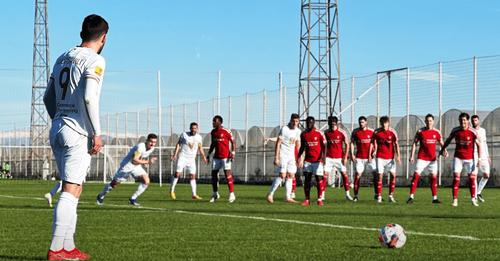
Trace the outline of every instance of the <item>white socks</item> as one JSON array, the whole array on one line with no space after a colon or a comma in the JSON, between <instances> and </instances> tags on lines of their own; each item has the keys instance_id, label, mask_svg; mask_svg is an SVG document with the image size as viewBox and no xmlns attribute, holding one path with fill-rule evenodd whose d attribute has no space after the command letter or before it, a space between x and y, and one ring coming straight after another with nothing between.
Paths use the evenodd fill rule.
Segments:
<instances>
[{"instance_id":1,"label":"white socks","mask_svg":"<svg viewBox=\"0 0 500 261\"><path fill-rule=\"evenodd\" d=\"M477 194L481 194L488 181L489 178L483 177L482 177L479 183L478 187Z\"/></svg>"},{"instance_id":2,"label":"white socks","mask_svg":"<svg viewBox=\"0 0 500 261\"><path fill-rule=\"evenodd\" d=\"M111 183L109 183L105 185L102 191L99 195L101 198L104 198L106 194L110 192L113 188L112 189Z\"/></svg>"},{"instance_id":3,"label":"white socks","mask_svg":"<svg viewBox=\"0 0 500 261\"><path fill-rule=\"evenodd\" d=\"M292 189L292 179L290 178L286 178L285 184L286 194L286 198L287 200L291 199Z\"/></svg>"},{"instance_id":4,"label":"white socks","mask_svg":"<svg viewBox=\"0 0 500 261\"><path fill-rule=\"evenodd\" d=\"M196 179L191 179L190 182L191 187L192 191L192 195L195 196L197 195L197 186Z\"/></svg>"},{"instance_id":5,"label":"white socks","mask_svg":"<svg viewBox=\"0 0 500 261\"><path fill-rule=\"evenodd\" d=\"M277 190L280 185L282 181L282 178L280 177L276 177L273 182L269 191L269 194L272 195L273 195L276 190Z\"/></svg>"},{"instance_id":6,"label":"white socks","mask_svg":"<svg viewBox=\"0 0 500 261\"><path fill-rule=\"evenodd\" d=\"M132 195L131 199L135 200L138 197L147 189L148 185L141 183L138 187L137 191Z\"/></svg>"},{"instance_id":7,"label":"white socks","mask_svg":"<svg viewBox=\"0 0 500 261\"><path fill-rule=\"evenodd\" d=\"M67 250L72 250L74 247L74 242L73 237L76 227L76 212L78 203L78 199L71 194L67 192L63 192L60 197L58 201L57 205L54 210L53 231L53 235L52 242L50 248L53 251L60 251L63 247Z\"/></svg>"},{"instance_id":8,"label":"white socks","mask_svg":"<svg viewBox=\"0 0 500 261\"><path fill-rule=\"evenodd\" d=\"M177 177L173 177L171 187L171 192L174 192L175 190L175 186L176 186L178 182L178 178Z\"/></svg>"},{"instance_id":9,"label":"white socks","mask_svg":"<svg viewBox=\"0 0 500 261\"><path fill-rule=\"evenodd\" d=\"M50 192L50 194L53 198L55 195L56 194L62 190L62 181L58 182L57 182L55 186L54 186Z\"/></svg>"}]
</instances>

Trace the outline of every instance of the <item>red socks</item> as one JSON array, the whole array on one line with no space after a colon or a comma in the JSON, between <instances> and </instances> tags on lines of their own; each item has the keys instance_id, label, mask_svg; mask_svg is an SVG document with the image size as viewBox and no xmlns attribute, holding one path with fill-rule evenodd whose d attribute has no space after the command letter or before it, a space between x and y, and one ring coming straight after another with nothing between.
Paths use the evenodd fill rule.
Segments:
<instances>
[{"instance_id":1,"label":"red socks","mask_svg":"<svg viewBox=\"0 0 500 261\"><path fill-rule=\"evenodd\" d=\"M416 173L414 173L411 185L410 194L415 194L418 184L420 178L420 174Z\"/></svg>"},{"instance_id":2,"label":"red socks","mask_svg":"<svg viewBox=\"0 0 500 261\"><path fill-rule=\"evenodd\" d=\"M391 175L390 178L390 195L394 195L395 188L396 184L396 177Z\"/></svg>"},{"instance_id":3,"label":"red socks","mask_svg":"<svg viewBox=\"0 0 500 261\"><path fill-rule=\"evenodd\" d=\"M458 197L458 193L460 181L460 174L456 174L455 172L454 176L453 185L452 196L453 194L453 199L457 199Z\"/></svg>"},{"instance_id":4,"label":"red socks","mask_svg":"<svg viewBox=\"0 0 500 261\"><path fill-rule=\"evenodd\" d=\"M233 179L232 175L231 175L227 177L227 181L229 190L230 193L234 192L234 188Z\"/></svg>"},{"instance_id":5,"label":"red socks","mask_svg":"<svg viewBox=\"0 0 500 261\"><path fill-rule=\"evenodd\" d=\"M437 196L437 175L431 175L431 188L432 196L435 197Z\"/></svg>"},{"instance_id":6,"label":"red socks","mask_svg":"<svg viewBox=\"0 0 500 261\"><path fill-rule=\"evenodd\" d=\"M376 185L377 192L377 196L381 196L382 192L383 182L383 178L378 177L377 180L377 187Z\"/></svg>"},{"instance_id":7,"label":"red socks","mask_svg":"<svg viewBox=\"0 0 500 261\"><path fill-rule=\"evenodd\" d=\"M342 175L344 186L345 191L349 191L350 187L348 175L346 173L342 173Z\"/></svg>"},{"instance_id":8,"label":"red socks","mask_svg":"<svg viewBox=\"0 0 500 261\"><path fill-rule=\"evenodd\" d=\"M475 198L476 196L476 176L474 175L469 175L470 190L471 198Z\"/></svg>"},{"instance_id":9,"label":"red socks","mask_svg":"<svg viewBox=\"0 0 500 261\"><path fill-rule=\"evenodd\" d=\"M358 195L358 193L360 185L360 178L357 174L354 179L354 194L357 195Z\"/></svg>"},{"instance_id":10,"label":"red socks","mask_svg":"<svg viewBox=\"0 0 500 261\"><path fill-rule=\"evenodd\" d=\"M296 180L294 177L292 180L292 193L295 193L296 189Z\"/></svg>"}]
</instances>

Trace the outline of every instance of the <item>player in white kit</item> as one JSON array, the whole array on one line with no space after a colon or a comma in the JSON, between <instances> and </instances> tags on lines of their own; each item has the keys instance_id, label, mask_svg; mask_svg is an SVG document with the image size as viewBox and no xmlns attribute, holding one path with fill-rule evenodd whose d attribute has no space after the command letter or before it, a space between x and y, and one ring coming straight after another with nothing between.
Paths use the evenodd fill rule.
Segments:
<instances>
[{"instance_id":1,"label":"player in white kit","mask_svg":"<svg viewBox=\"0 0 500 261\"><path fill-rule=\"evenodd\" d=\"M275 151L275 158L274 163L280 175L274 179L267 196L267 200L269 203L273 203L273 197L275 192L280 185L282 181L286 176L285 187L285 201L291 203L296 203L292 196L292 184L297 168L297 162L295 153L300 146L300 139L301 131L298 126L299 126L300 116L294 113L291 116L289 124L281 128L276 144Z\"/></svg>"},{"instance_id":2,"label":"player in white kit","mask_svg":"<svg viewBox=\"0 0 500 261\"><path fill-rule=\"evenodd\" d=\"M149 175L142 166L152 164L156 161L156 157L149 158L154 150L158 138L156 134L149 133L145 142L139 143L132 148L130 150L121 163L111 182L105 185L101 193L97 194L96 201L97 205L102 205L106 194L123 182L127 181L130 176L140 181L138 188L134 194L129 199L129 204L136 206L141 206L136 200L147 188L150 182Z\"/></svg>"},{"instance_id":3,"label":"player in white kit","mask_svg":"<svg viewBox=\"0 0 500 261\"><path fill-rule=\"evenodd\" d=\"M100 54L105 44L109 27L107 22L101 17L97 15L89 15L83 20L81 35L82 43L59 56L54 65L43 100L47 111L52 121L49 137L62 182L62 193L54 209L53 230L53 236L50 248L47 255L47 260L87 260L91 256L75 248L74 237L77 220L77 208L84 180L90 166L91 155L99 152L102 146L101 131L99 119L99 102L105 66L105 60Z\"/></svg>"},{"instance_id":4,"label":"player in white kit","mask_svg":"<svg viewBox=\"0 0 500 261\"><path fill-rule=\"evenodd\" d=\"M486 135L486 130L480 126L480 120L478 115L473 115L471 118L472 126L477 132L478 138L481 144L481 158L478 159L478 154L477 147L474 151L474 162L476 163L480 162L479 167L475 168L474 172L477 176L478 172L482 173L482 177L479 183L477 191L477 199L481 202L485 201L482 195L482 192L488 181L490 174L490 167L491 159L489 155L487 142Z\"/></svg>"},{"instance_id":5,"label":"player in white kit","mask_svg":"<svg viewBox=\"0 0 500 261\"><path fill-rule=\"evenodd\" d=\"M174 177L173 177L170 191L170 195L173 200L176 200L175 187L178 181L180 175L185 168L189 172L190 176L190 183L192 191L192 199L197 200L203 199L197 195L196 173L197 169L196 164L196 157L198 152L200 153L201 157L205 164L208 164L202 145L202 138L200 134L198 134L198 125L195 121L190 124L190 132L183 132L180 136L177 144L175 150L174 154L171 159L173 161L177 160L176 172ZM178 157L180 150L180 156Z\"/></svg>"}]
</instances>

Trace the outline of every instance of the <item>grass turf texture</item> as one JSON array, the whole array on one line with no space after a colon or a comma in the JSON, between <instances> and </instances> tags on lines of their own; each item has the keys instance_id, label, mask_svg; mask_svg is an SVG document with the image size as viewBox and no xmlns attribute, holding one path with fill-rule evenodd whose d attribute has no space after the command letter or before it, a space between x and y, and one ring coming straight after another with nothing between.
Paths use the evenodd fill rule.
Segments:
<instances>
[{"instance_id":1,"label":"grass turf texture","mask_svg":"<svg viewBox=\"0 0 500 261\"><path fill-rule=\"evenodd\" d=\"M397 189L396 196L398 203L392 204L385 201L381 205L374 202L371 188L362 188L359 203L345 202L342 190L328 188L325 206L319 207L313 203L309 208L282 202L283 188L279 189L275 196L275 203L271 205L264 201L268 186L235 185L237 200L234 204L227 203L227 187L221 184L221 199L214 204L208 203L211 189L210 185L198 185L199 194L205 199L195 202L191 200L189 184L177 185L177 201L170 200L167 192L168 186L160 187L154 183L138 200L145 208L137 208L127 205L127 198L136 190L136 185L122 185L109 193L104 206L95 206L95 196L102 188L102 184L86 184L78 207L77 247L92 254L94 260L229 260L330 260L334 259L367 260L498 260L500 251L500 206L500 189L486 189L483 193L487 201L476 208L471 205L467 188L461 188L458 208L451 207L450 188L440 188L441 205L432 205L429 188L421 188L417 191L415 204L406 205L408 188ZM52 211L43 200L37 200L30 197L42 198L55 183L49 182L15 181L0 181L0 242L0 260L44 260L51 238ZM271 219L289 220L370 228L379 228L388 223L399 223L408 231L469 236L482 240L473 240L425 235L409 234L405 248L393 250L379 247L377 231L352 229L306 224L289 223L273 220L241 218L250 216ZM299 200L303 198L303 189L299 187L297 193ZM3 195L22 197L28 198L8 198Z\"/></svg>"}]
</instances>

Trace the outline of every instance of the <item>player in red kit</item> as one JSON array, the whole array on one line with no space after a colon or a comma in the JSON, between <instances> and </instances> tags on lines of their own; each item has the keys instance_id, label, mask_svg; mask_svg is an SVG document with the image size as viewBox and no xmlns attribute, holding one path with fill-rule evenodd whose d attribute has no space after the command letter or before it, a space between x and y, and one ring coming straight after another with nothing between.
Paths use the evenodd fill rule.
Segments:
<instances>
[{"instance_id":1,"label":"player in red kit","mask_svg":"<svg viewBox=\"0 0 500 261\"><path fill-rule=\"evenodd\" d=\"M471 199L473 206L478 206L476 195L476 177L477 173L475 172L476 164L480 165L480 162L474 162L474 145L477 145L478 158L481 158L481 142L478 138L476 130L469 126L469 116L466 112L459 115L459 120L460 126L455 128L451 131L450 135L446 140L440 152L440 155L445 155L447 147L454 138L456 144L453 162L453 171L454 177L452 190L453 198L452 206L458 206L458 194L460 179L460 174L464 168L469 177Z\"/></svg>"},{"instance_id":2,"label":"player in red kit","mask_svg":"<svg viewBox=\"0 0 500 261\"><path fill-rule=\"evenodd\" d=\"M299 168L303 168L305 178L304 185L305 199L302 204L304 206L310 206L310 195L312 176L314 174L316 179L318 194L317 204L321 206L323 205L323 201L321 199L323 174L323 164L325 160L326 153L326 141L322 132L315 128L315 118L310 116L306 118L306 130L301 135L301 144L298 157L299 157ZM305 151L305 158L301 157Z\"/></svg>"},{"instance_id":3,"label":"player in red kit","mask_svg":"<svg viewBox=\"0 0 500 261\"><path fill-rule=\"evenodd\" d=\"M376 169L374 161L369 159L371 139L372 139L374 131L367 126L367 118L364 116L360 116L358 120L359 128L354 129L351 135L351 158L355 165L354 190L354 202L358 202L358 195L360 184L360 179L362 175L365 170L369 171L373 173L375 191L376 189Z\"/></svg>"},{"instance_id":4,"label":"player in red kit","mask_svg":"<svg viewBox=\"0 0 500 261\"><path fill-rule=\"evenodd\" d=\"M213 193L210 202L214 202L221 197L218 192L219 179L218 174L220 169L223 169L226 177L230 194L229 195L229 201L230 203L234 202L236 198L234 192L233 175L232 177L231 164L235 154L235 145L231 130L222 127L223 119L221 116L217 115L213 119L213 129L211 132L211 143L207 157L208 161L211 153L215 150L212 165L212 183Z\"/></svg>"},{"instance_id":5,"label":"player in red kit","mask_svg":"<svg viewBox=\"0 0 500 261\"><path fill-rule=\"evenodd\" d=\"M431 183L432 203L441 203L437 197L437 174L438 170L436 152L436 146L438 143L441 147L444 145L440 131L434 128L434 116L428 113L425 117L425 127L418 130L416 134L413 142L411 155L409 160L411 164L415 164L415 170L414 173L410 189L410 194L407 203L412 204L414 200L414 197L418 184L422 172L426 170L430 175ZM417 144L419 144L419 148L416 163L414 159Z\"/></svg>"},{"instance_id":6,"label":"player in red kit","mask_svg":"<svg viewBox=\"0 0 500 261\"><path fill-rule=\"evenodd\" d=\"M324 195L326 188L328 175L333 175L333 171L336 170L342 175L343 183L345 191L345 196L347 200L354 200L350 195L349 190L350 189L349 180L347 173L346 164L348 159L349 145L349 140L345 131L341 130L338 126L338 118L335 116L328 116L328 123L329 129L324 132L325 137L327 142L326 157L325 166L325 176L323 180L322 185L323 194L322 198L324 201Z\"/></svg>"},{"instance_id":7,"label":"player in red kit","mask_svg":"<svg viewBox=\"0 0 500 261\"><path fill-rule=\"evenodd\" d=\"M390 128L390 119L386 116L382 116L380 119L380 123L381 127L374 131L372 139L371 151L369 161L375 154L377 171L378 175L377 180L377 191L376 195L378 204L382 202L382 188L383 174L388 171L390 175L389 202L396 202L394 198L394 193L396 181L396 162L401 165L400 156L400 152L397 135L394 129Z\"/></svg>"}]
</instances>

